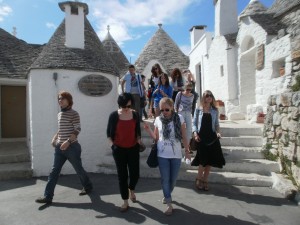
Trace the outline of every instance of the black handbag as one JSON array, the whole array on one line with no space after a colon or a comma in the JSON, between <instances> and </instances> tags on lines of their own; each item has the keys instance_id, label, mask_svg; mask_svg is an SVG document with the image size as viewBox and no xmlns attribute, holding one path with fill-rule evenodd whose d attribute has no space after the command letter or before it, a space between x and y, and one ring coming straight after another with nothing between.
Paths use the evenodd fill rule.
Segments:
<instances>
[{"instance_id":1,"label":"black handbag","mask_svg":"<svg viewBox=\"0 0 300 225\"><path fill-rule=\"evenodd\" d=\"M197 147L198 143L194 138L191 138L189 144L189 149L192 151L197 151Z\"/></svg>"},{"instance_id":2,"label":"black handbag","mask_svg":"<svg viewBox=\"0 0 300 225\"><path fill-rule=\"evenodd\" d=\"M146 162L150 168L156 168L158 165L157 148L157 144L155 143L153 143L151 149L151 150Z\"/></svg>"}]
</instances>

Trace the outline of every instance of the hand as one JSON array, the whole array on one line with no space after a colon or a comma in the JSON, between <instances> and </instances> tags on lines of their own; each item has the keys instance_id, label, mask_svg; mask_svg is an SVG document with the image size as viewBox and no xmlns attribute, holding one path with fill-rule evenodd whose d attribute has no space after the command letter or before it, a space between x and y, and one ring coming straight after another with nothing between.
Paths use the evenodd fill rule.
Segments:
<instances>
[{"instance_id":1,"label":"hand","mask_svg":"<svg viewBox=\"0 0 300 225\"><path fill-rule=\"evenodd\" d=\"M189 152L189 149L185 151L185 158L191 160L191 156Z\"/></svg>"},{"instance_id":2,"label":"hand","mask_svg":"<svg viewBox=\"0 0 300 225\"><path fill-rule=\"evenodd\" d=\"M193 136L195 141L200 142L201 140L197 133L193 133L195 134Z\"/></svg>"},{"instance_id":3,"label":"hand","mask_svg":"<svg viewBox=\"0 0 300 225\"><path fill-rule=\"evenodd\" d=\"M150 127L148 123L142 123L144 124L144 128L147 132L150 128Z\"/></svg>"},{"instance_id":4,"label":"hand","mask_svg":"<svg viewBox=\"0 0 300 225\"><path fill-rule=\"evenodd\" d=\"M219 133L217 133L217 136L220 140L221 138L221 134Z\"/></svg>"},{"instance_id":5,"label":"hand","mask_svg":"<svg viewBox=\"0 0 300 225\"><path fill-rule=\"evenodd\" d=\"M66 150L70 145L71 144L67 141L65 141L65 143L64 141L60 147L61 150Z\"/></svg>"},{"instance_id":6,"label":"hand","mask_svg":"<svg viewBox=\"0 0 300 225\"><path fill-rule=\"evenodd\" d=\"M56 139L52 139L51 144L53 147L56 147Z\"/></svg>"}]
</instances>

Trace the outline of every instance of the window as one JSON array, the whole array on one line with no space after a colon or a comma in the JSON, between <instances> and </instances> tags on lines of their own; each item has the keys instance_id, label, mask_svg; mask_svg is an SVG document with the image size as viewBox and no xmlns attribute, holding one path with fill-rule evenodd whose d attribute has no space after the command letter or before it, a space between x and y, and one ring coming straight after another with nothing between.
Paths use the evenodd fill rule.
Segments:
<instances>
[{"instance_id":1,"label":"window","mask_svg":"<svg viewBox=\"0 0 300 225\"><path fill-rule=\"evenodd\" d=\"M272 62L272 70L273 70L272 74L272 78L276 78L282 76L286 74L285 67L285 58L283 58Z\"/></svg>"},{"instance_id":2,"label":"window","mask_svg":"<svg viewBox=\"0 0 300 225\"><path fill-rule=\"evenodd\" d=\"M78 15L78 7L72 6L71 7L71 15Z\"/></svg>"},{"instance_id":3,"label":"window","mask_svg":"<svg viewBox=\"0 0 300 225\"><path fill-rule=\"evenodd\" d=\"M222 78L224 75L224 66L222 64L220 67L220 74Z\"/></svg>"}]
</instances>

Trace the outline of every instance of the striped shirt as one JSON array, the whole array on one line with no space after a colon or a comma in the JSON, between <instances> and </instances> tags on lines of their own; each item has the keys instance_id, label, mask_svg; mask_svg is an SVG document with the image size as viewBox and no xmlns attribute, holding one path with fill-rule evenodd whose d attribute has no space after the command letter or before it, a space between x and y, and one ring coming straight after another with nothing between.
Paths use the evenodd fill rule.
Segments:
<instances>
[{"instance_id":1,"label":"striped shirt","mask_svg":"<svg viewBox=\"0 0 300 225\"><path fill-rule=\"evenodd\" d=\"M70 109L71 110L63 111L58 113L58 136L57 143L60 144L61 144L68 139L71 135L71 134L75 134L76 136L80 133L81 129L80 122L80 117L77 111ZM73 142L78 140L76 139Z\"/></svg>"}]
</instances>

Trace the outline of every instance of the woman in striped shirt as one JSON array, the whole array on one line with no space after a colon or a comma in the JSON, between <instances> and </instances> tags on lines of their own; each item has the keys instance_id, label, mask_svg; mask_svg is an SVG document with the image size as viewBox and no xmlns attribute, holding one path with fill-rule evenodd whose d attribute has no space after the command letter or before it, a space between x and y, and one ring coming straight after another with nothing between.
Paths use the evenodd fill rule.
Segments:
<instances>
[{"instance_id":1,"label":"woman in striped shirt","mask_svg":"<svg viewBox=\"0 0 300 225\"><path fill-rule=\"evenodd\" d=\"M91 182L86 172L82 166L81 155L81 146L78 142L77 137L81 130L80 123L80 117L77 111L72 109L73 101L72 96L70 93L63 91L58 94L58 103L61 108L61 112L58 113L58 132L53 136L52 143L53 147L55 147L54 162L52 170L48 178L48 181L45 189L44 196L37 199L36 200L37 203L51 203L54 195L54 190L57 183L60 172L66 160L69 160L76 172L80 179L83 188L79 195L85 195L91 192L93 187Z\"/></svg>"}]
</instances>

